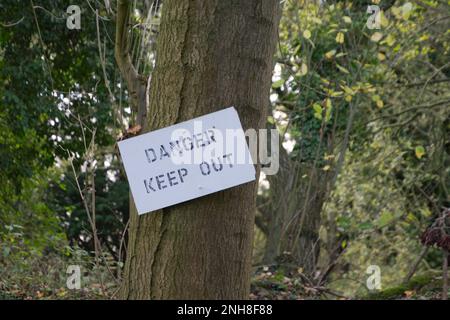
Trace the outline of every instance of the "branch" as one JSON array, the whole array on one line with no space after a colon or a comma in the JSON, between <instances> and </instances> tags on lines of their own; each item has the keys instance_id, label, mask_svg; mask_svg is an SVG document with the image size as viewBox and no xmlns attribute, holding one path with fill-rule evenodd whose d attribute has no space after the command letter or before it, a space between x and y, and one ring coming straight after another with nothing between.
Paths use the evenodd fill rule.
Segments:
<instances>
[{"instance_id":1,"label":"branch","mask_svg":"<svg viewBox=\"0 0 450 320\"><path fill-rule=\"evenodd\" d=\"M382 116L372 119L368 120L364 125L366 125L375 121L383 119L397 117L401 115L410 111L425 109L429 109L450 103L450 100L442 100L430 104L420 105L411 107L403 110L397 113L390 115L386 115Z\"/></svg>"},{"instance_id":2,"label":"branch","mask_svg":"<svg viewBox=\"0 0 450 320\"><path fill-rule=\"evenodd\" d=\"M144 124L147 112L147 105L148 103L146 95L147 93L148 79L149 78L139 74L133 64L129 51L129 40L128 31L130 8L130 4L129 0L119 0L117 4L116 30L115 45L115 57L121 73L127 84L127 85L131 99L131 105L137 112L137 124L142 125Z\"/></svg>"}]
</instances>

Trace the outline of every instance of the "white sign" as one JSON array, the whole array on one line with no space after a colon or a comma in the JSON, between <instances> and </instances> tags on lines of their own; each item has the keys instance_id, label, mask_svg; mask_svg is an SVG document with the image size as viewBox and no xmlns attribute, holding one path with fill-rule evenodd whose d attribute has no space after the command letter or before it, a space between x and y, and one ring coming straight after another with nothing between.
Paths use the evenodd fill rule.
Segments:
<instances>
[{"instance_id":1,"label":"white sign","mask_svg":"<svg viewBox=\"0 0 450 320\"><path fill-rule=\"evenodd\" d=\"M181 123L118 142L121 155L134 200L139 214L149 212L209 194L255 180L255 170L238 114L234 106L226 109L203 116Z\"/></svg>"}]
</instances>

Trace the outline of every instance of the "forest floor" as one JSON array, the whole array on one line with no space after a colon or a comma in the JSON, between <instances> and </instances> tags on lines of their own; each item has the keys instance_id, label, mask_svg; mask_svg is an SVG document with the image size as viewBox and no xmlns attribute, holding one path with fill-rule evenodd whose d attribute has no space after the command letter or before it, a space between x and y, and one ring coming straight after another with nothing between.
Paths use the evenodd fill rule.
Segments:
<instances>
[{"instance_id":1,"label":"forest floor","mask_svg":"<svg viewBox=\"0 0 450 320\"><path fill-rule=\"evenodd\" d=\"M294 271L286 272L282 270L271 270L268 268L263 268L256 273L252 280L250 299L259 300L294 300L317 299L364 300L422 300L426 299L437 300L442 298L442 276L435 274L429 274L414 276L408 283L395 286L361 296L346 296L329 288L325 285L321 286L316 285L303 274L301 269Z\"/></svg>"},{"instance_id":2,"label":"forest floor","mask_svg":"<svg viewBox=\"0 0 450 320\"><path fill-rule=\"evenodd\" d=\"M66 270L62 267L67 263L56 256L52 257L47 257L34 260L19 268L18 264L5 265L0 270L0 300L19 299L33 300L46 299L117 299L118 280L113 277L110 269L104 268L93 268L92 264L83 266L83 279L81 288L76 290L69 290L66 285L67 274L56 270ZM415 276L407 283L362 296L348 296L329 288L326 284L320 286L305 276L301 268L291 267L281 267L261 267L256 269L252 278L250 299L257 300L269 300L342 299L378 299L393 300L440 299L442 292L442 274L436 273Z\"/></svg>"}]
</instances>

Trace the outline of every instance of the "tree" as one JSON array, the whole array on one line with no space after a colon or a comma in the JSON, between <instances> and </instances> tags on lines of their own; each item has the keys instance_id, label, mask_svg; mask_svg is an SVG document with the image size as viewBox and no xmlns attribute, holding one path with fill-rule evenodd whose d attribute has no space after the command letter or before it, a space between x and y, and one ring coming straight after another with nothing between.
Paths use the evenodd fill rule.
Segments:
<instances>
[{"instance_id":1,"label":"tree","mask_svg":"<svg viewBox=\"0 0 450 320\"><path fill-rule=\"evenodd\" d=\"M156 67L152 73L150 86L145 88L148 92L148 105L139 98L145 86L145 78L137 73L129 58L126 28L130 10L129 1L119 1L117 13L116 46L116 59L129 89L138 110L144 131L153 130L233 105L237 109L244 128L264 128L268 108L273 56L275 51L280 10L278 0L203 1L199 0L168 0L163 2L161 22L156 54ZM246 299L250 288L250 274L255 208L256 184L250 183L192 201L140 216L131 204L128 250L121 295L124 299L156 299L173 298L196 299Z\"/></svg>"}]
</instances>

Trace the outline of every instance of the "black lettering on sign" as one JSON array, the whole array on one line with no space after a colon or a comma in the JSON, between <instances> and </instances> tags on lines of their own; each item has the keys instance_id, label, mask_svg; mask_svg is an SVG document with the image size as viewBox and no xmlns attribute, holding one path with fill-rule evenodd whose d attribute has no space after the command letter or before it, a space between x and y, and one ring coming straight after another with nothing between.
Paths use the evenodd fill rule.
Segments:
<instances>
[{"instance_id":1,"label":"black lettering on sign","mask_svg":"<svg viewBox=\"0 0 450 320\"><path fill-rule=\"evenodd\" d=\"M156 180L158 187L159 190L164 189L168 187L163 183L165 183L164 178L166 176L162 175L158 175L157 177L156 175Z\"/></svg>"},{"instance_id":2,"label":"black lettering on sign","mask_svg":"<svg viewBox=\"0 0 450 320\"><path fill-rule=\"evenodd\" d=\"M171 141L170 143L169 141L169 145L171 149L172 153L175 153L175 151L179 151L178 152L180 156L183 154L182 146L181 148L180 143L177 139L175 142Z\"/></svg>"},{"instance_id":3,"label":"black lettering on sign","mask_svg":"<svg viewBox=\"0 0 450 320\"><path fill-rule=\"evenodd\" d=\"M216 142L214 135L214 130L210 129L209 129L206 131L211 133L209 137L211 140L211 141ZM215 129L215 126L212 127Z\"/></svg>"},{"instance_id":4,"label":"black lettering on sign","mask_svg":"<svg viewBox=\"0 0 450 320\"><path fill-rule=\"evenodd\" d=\"M231 159L232 153L228 153L230 154L223 155L222 157L217 157L217 159L212 159L210 160L211 164L207 162L205 161L204 161L199 165L202 175L206 176L210 174L211 173L211 165L212 165L213 170L216 172L222 171L224 167L224 164L228 164L231 169L233 166Z\"/></svg>"},{"instance_id":5,"label":"black lettering on sign","mask_svg":"<svg viewBox=\"0 0 450 320\"><path fill-rule=\"evenodd\" d=\"M217 158L218 165L215 160L212 159L211 161L214 169L216 172L221 171L223 168L223 166L221 162L220 158Z\"/></svg>"},{"instance_id":6,"label":"black lettering on sign","mask_svg":"<svg viewBox=\"0 0 450 320\"><path fill-rule=\"evenodd\" d=\"M178 172L180 179L181 183L185 182L184 181L184 177L187 176L188 172L187 169L183 168L181 169L179 169Z\"/></svg>"},{"instance_id":7,"label":"black lettering on sign","mask_svg":"<svg viewBox=\"0 0 450 320\"><path fill-rule=\"evenodd\" d=\"M156 154L153 148L148 148L150 149L146 149L145 152L148 162L151 163L155 161L156 161L157 157L156 158Z\"/></svg>"},{"instance_id":8,"label":"black lettering on sign","mask_svg":"<svg viewBox=\"0 0 450 320\"><path fill-rule=\"evenodd\" d=\"M209 175L211 171L208 163L207 162L203 162L200 164L200 168L202 175Z\"/></svg>"},{"instance_id":9,"label":"black lettering on sign","mask_svg":"<svg viewBox=\"0 0 450 320\"><path fill-rule=\"evenodd\" d=\"M160 160L164 157L170 157L169 153L166 150L163 144L162 146L161 144L160 149Z\"/></svg>"},{"instance_id":10,"label":"black lettering on sign","mask_svg":"<svg viewBox=\"0 0 450 320\"><path fill-rule=\"evenodd\" d=\"M164 174L160 174L153 177L147 178L149 179L144 179L144 184L147 193L155 192L159 190L162 190L185 182L185 179L188 174L188 169L182 168L176 171L171 171Z\"/></svg>"},{"instance_id":11,"label":"black lettering on sign","mask_svg":"<svg viewBox=\"0 0 450 320\"><path fill-rule=\"evenodd\" d=\"M224 163L224 164L228 163L230 168L234 167L233 166L231 159L230 159L232 155L232 153L228 153L230 154L223 155Z\"/></svg>"},{"instance_id":12,"label":"black lettering on sign","mask_svg":"<svg viewBox=\"0 0 450 320\"><path fill-rule=\"evenodd\" d=\"M184 147L186 151L188 151L192 150L194 146L191 138L190 137L186 137L182 139L182 142ZM187 140L191 141L187 144L186 145L186 140Z\"/></svg>"},{"instance_id":13,"label":"black lettering on sign","mask_svg":"<svg viewBox=\"0 0 450 320\"><path fill-rule=\"evenodd\" d=\"M176 177L175 175L174 177L175 171L170 171L167 175L170 187L171 186L173 186L178 184Z\"/></svg>"},{"instance_id":14,"label":"black lettering on sign","mask_svg":"<svg viewBox=\"0 0 450 320\"><path fill-rule=\"evenodd\" d=\"M148 194L149 193L152 191L156 191L152 186L152 182L153 178L149 178L149 180L144 180L144 184L146 188Z\"/></svg>"},{"instance_id":15,"label":"black lettering on sign","mask_svg":"<svg viewBox=\"0 0 450 320\"><path fill-rule=\"evenodd\" d=\"M216 142L213 129L209 129L203 132L195 134L191 136L185 137L179 137L179 139L170 141L166 144L160 144L159 147L144 149L146 156L149 163L155 162L157 160L162 160L165 158L170 158L172 155L177 153L181 156L185 152L191 151L195 148L202 148L209 145L214 142ZM158 152L154 151L158 149ZM212 128L216 129L214 126Z\"/></svg>"}]
</instances>

